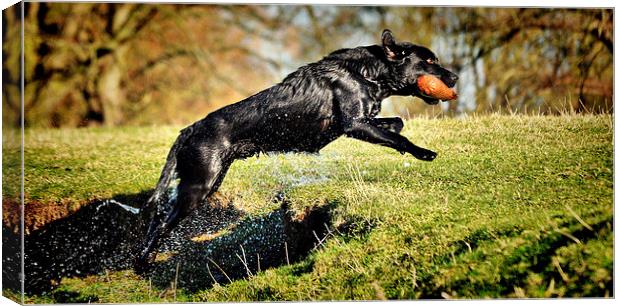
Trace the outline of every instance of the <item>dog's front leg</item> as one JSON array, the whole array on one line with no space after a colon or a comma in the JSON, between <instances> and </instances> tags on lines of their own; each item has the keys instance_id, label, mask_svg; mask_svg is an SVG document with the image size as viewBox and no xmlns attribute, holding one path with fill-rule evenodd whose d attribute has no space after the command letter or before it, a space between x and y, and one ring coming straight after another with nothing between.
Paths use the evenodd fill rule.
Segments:
<instances>
[{"instance_id":1,"label":"dog's front leg","mask_svg":"<svg viewBox=\"0 0 620 306\"><path fill-rule=\"evenodd\" d=\"M437 155L435 152L416 146L403 136L397 133L377 127L370 123L371 120L367 119L357 119L359 120L354 120L345 125L345 134L348 136L371 143L390 147L401 152L406 152L421 160L430 161L434 160Z\"/></svg>"},{"instance_id":2,"label":"dog's front leg","mask_svg":"<svg viewBox=\"0 0 620 306\"><path fill-rule=\"evenodd\" d=\"M384 118L375 118L369 119L369 123L370 123L375 126L395 133L400 134L404 126L403 120L401 118L397 117L388 117Z\"/></svg>"},{"instance_id":3,"label":"dog's front leg","mask_svg":"<svg viewBox=\"0 0 620 306\"><path fill-rule=\"evenodd\" d=\"M430 161L434 160L437 155L435 152L419 147L411 143L408 139L393 131L377 126L372 123L392 126L398 130L402 129L402 122L398 123L393 119L384 119L383 122L378 118L371 119L372 112L368 112L377 101L372 98L373 97L368 88L372 88L372 84L368 84L365 80L358 80L358 82L343 82L337 83L333 91L335 99L338 103L342 117L343 132L348 136L371 143L390 147L401 152L406 152L421 160Z\"/></svg>"}]
</instances>

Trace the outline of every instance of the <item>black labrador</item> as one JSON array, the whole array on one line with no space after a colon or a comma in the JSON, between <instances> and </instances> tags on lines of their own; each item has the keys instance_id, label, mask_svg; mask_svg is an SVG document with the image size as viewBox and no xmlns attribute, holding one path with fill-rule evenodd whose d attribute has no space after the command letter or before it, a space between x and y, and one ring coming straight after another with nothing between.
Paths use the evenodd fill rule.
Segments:
<instances>
[{"instance_id":1,"label":"black labrador","mask_svg":"<svg viewBox=\"0 0 620 306\"><path fill-rule=\"evenodd\" d=\"M402 153L409 153L419 160L432 161L437 153L417 146L399 134L403 127L403 121L399 118L375 118L380 112L382 100L392 95L417 96L429 104L437 104L440 100L424 95L416 84L418 76L428 74L436 76L449 87L454 87L459 76L440 66L436 55L427 48L406 42L396 42L391 30L384 30L381 39L383 44L338 50L319 61L304 66L287 76L282 82L234 104L221 108L181 131L170 151L155 190L143 209L143 221L151 220L145 239L141 245L134 263L137 271L144 271L155 256L159 238L167 234L182 219L204 202L206 198L218 189L229 167L235 159L246 158L261 152L316 152L342 135L393 148ZM180 181L177 187L177 197L166 201L163 196L175 175Z\"/></svg>"}]
</instances>

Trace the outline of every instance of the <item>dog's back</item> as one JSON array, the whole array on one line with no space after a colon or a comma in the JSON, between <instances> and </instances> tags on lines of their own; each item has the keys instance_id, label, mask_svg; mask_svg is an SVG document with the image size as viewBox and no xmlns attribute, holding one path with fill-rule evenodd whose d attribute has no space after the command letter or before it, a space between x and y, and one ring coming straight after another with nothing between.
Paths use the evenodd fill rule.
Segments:
<instances>
[{"instance_id":1,"label":"dog's back","mask_svg":"<svg viewBox=\"0 0 620 306\"><path fill-rule=\"evenodd\" d=\"M241 101L224 107L210 114L198 123L206 132L224 137L231 143L251 142L256 146L254 152L283 152L287 151L306 152L316 152L343 133L339 118L338 106L333 94L334 82L354 82L354 75L377 68L377 60L366 46L353 49L344 49L336 51L317 62L305 65L290 74L281 82Z\"/></svg>"}]
</instances>

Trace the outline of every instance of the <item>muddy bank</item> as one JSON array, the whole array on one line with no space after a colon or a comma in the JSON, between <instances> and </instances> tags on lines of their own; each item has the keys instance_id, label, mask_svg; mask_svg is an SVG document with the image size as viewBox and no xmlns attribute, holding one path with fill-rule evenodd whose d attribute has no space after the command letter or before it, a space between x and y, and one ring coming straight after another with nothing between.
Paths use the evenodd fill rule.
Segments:
<instances>
[{"instance_id":1,"label":"muddy bank","mask_svg":"<svg viewBox=\"0 0 620 306\"><path fill-rule=\"evenodd\" d=\"M24 208L24 233L27 235L43 227L47 224L66 217L79 211L81 208L103 202L104 200L79 201L65 200L50 202L40 201L26 198L26 204ZM20 203L18 198L2 198L2 220L3 226L14 233L18 232L20 224ZM131 205L139 206L139 203L144 203L152 191L146 191L138 194L124 194L115 196L114 199L124 203L137 203Z\"/></svg>"},{"instance_id":2,"label":"muddy bank","mask_svg":"<svg viewBox=\"0 0 620 306\"><path fill-rule=\"evenodd\" d=\"M251 277L262 270L299 261L307 256L311 250L324 241L331 227L333 205L328 204L308 208L298 215L288 209L288 202L282 202L280 208L265 215L242 219L217 235L200 239L182 240L187 243L181 250L167 253L166 260L156 262L152 271L148 276L159 286L181 288L191 291L212 287L215 283L225 284L237 279Z\"/></svg>"},{"instance_id":3,"label":"muddy bank","mask_svg":"<svg viewBox=\"0 0 620 306\"><path fill-rule=\"evenodd\" d=\"M176 279L175 287L195 290L212 286L215 282L224 283L253 274L260 270L296 261L305 257L325 235L331 225L331 211L334 205L324 205L308 209L299 215L289 211L287 201L279 198L279 208L263 216L249 217L242 211L235 208L234 201L219 196L209 198L209 204L204 205L181 222L168 238L162 240L158 256L151 271L142 277L151 278L156 286L166 288ZM45 293L55 288L63 277L84 276L131 268L134 247L142 237L144 229L139 227L138 215L112 202L96 202L84 206L52 221L41 224L34 222L25 237L25 288L28 293ZM18 289L16 265L10 263L19 262L19 255L6 253L2 260L6 267L12 267L2 272L8 288ZM7 246L19 247L19 235L4 222L3 227L3 243ZM134 195L133 199L142 198L145 194ZM54 213L46 216L60 216Z\"/></svg>"}]
</instances>

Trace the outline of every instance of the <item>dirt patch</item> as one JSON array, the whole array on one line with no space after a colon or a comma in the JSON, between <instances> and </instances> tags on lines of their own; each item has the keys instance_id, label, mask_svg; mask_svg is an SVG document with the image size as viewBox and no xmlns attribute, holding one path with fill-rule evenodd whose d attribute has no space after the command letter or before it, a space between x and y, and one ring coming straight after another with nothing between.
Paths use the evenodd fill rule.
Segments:
<instances>
[{"instance_id":1,"label":"dirt patch","mask_svg":"<svg viewBox=\"0 0 620 306\"><path fill-rule=\"evenodd\" d=\"M329 204L306 208L301 214L296 214L291 211L287 202L283 200L279 208L265 215L247 218L223 228L220 233L213 238L205 241L186 239L183 247L169 256L163 261L157 262L149 276L157 286L179 288L193 291L210 287L216 283L225 284L237 279L250 277L265 269L296 262L304 258L320 244L324 243L331 226L333 205Z\"/></svg>"},{"instance_id":2,"label":"dirt patch","mask_svg":"<svg viewBox=\"0 0 620 306\"><path fill-rule=\"evenodd\" d=\"M80 208L103 202L102 198L84 201L65 200L50 202L52 201L42 201L26 198L24 209L24 233L27 235L43 227L49 223L66 217L77 212ZM3 226L14 233L18 233L20 224L20 204L19 199L11 198L2 198L2 208ZM114 197L115 200L125 203L136 203L131 205L139 206L147 200L151 190L137 194L122 194Z\"/></svg>"},{"instance_id":3,"label":"dirt patch","mask_svg":"<svg viewBox=\"0 0 620 306\"><path fill-rule=\"evenodd\" d=\"M279 199L281 206L267 215L247 217L243 211L236 209L232 200L221 196L214 196L209 199L210 204L204 205L181 222L161 244L159 249L160 255L149 275L155 284L164 288L176 279L176 287L194 290L252 275L261 270L297 261L304 258L318 244L324 241L331 224L331 211L334 205L325 205L309 208L299 215L289 210L287 200ZM33 209L40 207L43 215L31 218L29 231L25 236L25 288L27 292L41 294L53 290L63 277L83 277L115 270L131 269L134 248L142 238L144 229L140 227L139 216L111 201L96 201L73 211L53 208L44 209L42 204L32 205ZM3 278L8 288L19 289L19 253L10 254L5 252ZM19 249L19 235L14 231L16 222L9 216L3 225L3 244ZM147 194L138 194L133 196L114 197L125 203L139 203Z\"/></svg>"},{"instance_id":4,"label":"dirt patch","mask_svg":"<svg viewBox=\"0 0 620 306\"><path fill-rule=\"evenodd\" d=\"M28 201L28 203L25 207L24 216L24 232L27 234L39 228L52 221L63 218L76 211L76 209L70 209L71 206L78 207L82 205L72 205L72 203L66 202L47 203L38 201ZM3 215L3 225L13 232L17 234L20 224L20 204L18 200L12 199L3 199L2 205Z\"/></svg>"},{"instance_id":5,"label":"dirt patch","mask_svg":"<svg viewBox=\"0 0 620 306\"><path fill-rule=\"evenodd\" d=\"M29 223L29 232L24 235L25 256L24 260L25 280L25 290L30 293L43 293L52 289L58 284L62 277L83 276L100 273L106 270L118 270L130 268L134 247L141 238L143 230L139 225L139 216L126 209L108 201L96 201L73 211L53 208L37 210L43 215L30 218L37 221ZM10 215L3 224L3 244L5 248L3 255L3 279L8 288L19 290L20 284L18 278L21 260L19 252L20 246L20 236L14 224L20 224L12 219L15 215ZM236 220L241 213L235 211L232 205L219 203L225 198L215 196L209 199L217 208L204 204L199 213L207 216L211 215L221 220ZM122 195L114 198L127 203L140 204L146 197L146 193L132 195ZM171 244L179 245L178 239L173 238L165 241L163 247L171 249ZM32 208L43 207L37 203ZM16 252L6 252L10 247ZM207 217L200 219L206 221Z\"/></svg>"}]
</instances>

